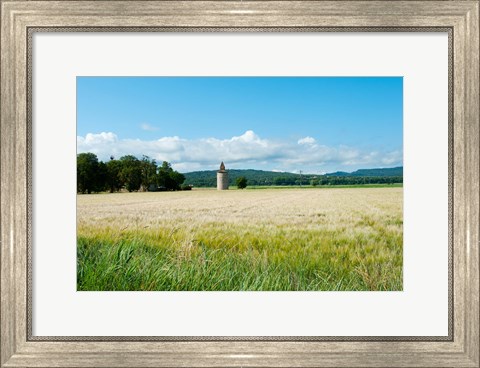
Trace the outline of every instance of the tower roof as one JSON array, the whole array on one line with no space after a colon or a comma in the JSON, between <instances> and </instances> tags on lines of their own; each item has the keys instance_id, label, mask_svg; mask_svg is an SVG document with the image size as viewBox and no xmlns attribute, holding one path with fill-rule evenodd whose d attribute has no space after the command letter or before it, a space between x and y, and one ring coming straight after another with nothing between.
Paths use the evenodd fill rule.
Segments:
<instances>
[{"instance_id":1,"label":"tower roof","mask_svg":"<svg viewBox=\"0 0 480 368\"><path fill-rule=\"evenodd\" d=\"M220 165L220 171L225 171L225 166L223 160Z\"/></svg>"}]
</instances>

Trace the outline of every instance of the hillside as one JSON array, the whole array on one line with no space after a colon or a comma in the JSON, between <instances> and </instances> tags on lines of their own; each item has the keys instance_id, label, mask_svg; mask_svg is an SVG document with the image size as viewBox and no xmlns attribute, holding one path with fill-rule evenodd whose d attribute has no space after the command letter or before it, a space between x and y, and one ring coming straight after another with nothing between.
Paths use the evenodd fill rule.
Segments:
<instances>
[{"instance_id":1,"label":"hillside","mask_svg":"<svg viewBox=\"0 0 480 368\"><path fill-rule=\"evenodd\" d=\"M361 169L351 173L343 172L328 173L324 175L308 174L298 174L286 172L281 172L267 171L248 169L236 169L228 170L230 185L234 186L237 178L243 176L247 178L249 186L262 185L268 186L273 185L334 185L357 184L378 184L399 183L403 182L403 167L398 167L394 168ZM209 170L184 173L186 179L184 184L190 184L196 187L216 187L216 170Z\"/></svg>"},{"instance_id":2,"label":"hillside","mask_svg":"<svg viewBox=\"0 0 480 368\"><path fill-rule=\"evenodd\" d=\"M364 169L360 169L351 173L339 171L332 173L325 174L328 176L348 176L359 177L357 176L366 177L379 177L381 176L386 177L399 176L403 176L403 167L395 167L393 168L386 168Z\"/></svg>"}]
</instances>

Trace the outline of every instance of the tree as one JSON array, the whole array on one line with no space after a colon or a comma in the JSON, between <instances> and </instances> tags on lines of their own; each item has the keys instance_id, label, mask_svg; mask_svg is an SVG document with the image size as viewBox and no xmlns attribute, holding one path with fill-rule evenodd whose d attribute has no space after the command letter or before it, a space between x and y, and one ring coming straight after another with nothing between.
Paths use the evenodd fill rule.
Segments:
<instances>
[{"instance_id":1,"label":"tree","mask_svg":"<svg viewBox=\"0 0 480 368\"><path fill-rule=\"evenodd\" d=\"M185 176L182 174L172 169L170 163L163 161L162 165L159 167L158 174L158 185L166 189L171 190L179 190L181 185L185 180Z\"/></svg>"},{"instance_id":2,"label":"tree","mask_svg":"<svg viewBox=\"0 0 480 368\"><path fill-rule=\"evenodd\" d=\"M97 191L100 185L98 175L99 168L99 164L98 159L96 155L92 153L82 153L77 155L77 192L82 193L87 193L89 194L93 191Z\"/></svg>"},{"instance_id":3,"label":"tree","mask_svg":"<svg viewBox=\"0 0 480 368\"><path fill-rule=\"evenodd\" d=\"M170 179L170 174L173 170L168 162L164 161L163 161L162 165L158 168L157 182L160 187L164 187L165 189L169 189L172 185Z\"/></svg>"},{"instance_id":4,"label":"tree","mask_svg":"<svg viewBox=\"0 0 480 368\"><path fill-rule=\"evenodd\" d=\"M185 180L185 176L182 174L174 170L170 173L170 178L171 178L174 184L174 190L178 190L181 189L181 185L183 184Z\"/></svg>"},{"instance_id":5,"label":"tree","mask_svg":"<svg viewBox=\"0 0 480 368\"><path fill-rule=\"evenodd\" d=\"M141 178L142 176L141 182L141 186L144 190L148 190L151 184L156 185L157 179L157 165L155 159L151 159L147 156L144 155L141 161L141 173L142 171Z\"/></svg>"},{"instance_id":6,"label":"tree","mask_svg":"<svg viewBox=\"0 0 480 368\"><path fill-rule=\"evenodd\" d=\"M236 184L238 189L243 189L247 187L247 181L246 177L242 176L236 179Z\"/></svg>"},{"instance_id":7,"label":"tree","mask_svg":"<svg viewBox=\"0 0 480 368\"><path fill-rule=\"evenodd\" d=\"M121 180L124 184L126 188L129 192L136 191L140 189L142 182L142 174L141 161L132 155L128 155L120 158L121 166L119 176Z\"/></svg>"},{"instance_id":8,"label":"tree","mask_svg":"<svg viewBox=\"0 0 480 368\"><path fill-rule=\"evenodd\" d=\"M111 194L112 193L120 190L124 185L121 179L120 175L122 164L119 160L115 160L112 155L111 160L106 163L107 177L106 182L106 186L109 190Z\"/></svg>"},{"instance_id":9,"label":"tree","mask_svg":"<svg viewBox=\"0 0 480 368\"><path fill-rule=\"evenodd\" d=\"M98 163L98 167L96 175L96 179L95 184L94 191L98 192L103 191L105 191L108 186L107 187L108 171L107 166L104 162L100 161Z\"/></svg>"}]
</instances>

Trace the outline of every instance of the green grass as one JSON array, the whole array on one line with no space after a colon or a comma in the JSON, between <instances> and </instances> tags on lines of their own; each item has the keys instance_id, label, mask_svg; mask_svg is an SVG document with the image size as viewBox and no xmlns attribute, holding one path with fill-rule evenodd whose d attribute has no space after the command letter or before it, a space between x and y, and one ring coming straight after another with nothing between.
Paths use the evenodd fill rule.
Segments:
<instances>
[{"instance_id":1,"label":"green grass","mask_svg":"<svg viewBox=\"0 0 480 368\"><path fill-rule=\"evenodd\" d=\"M200 291L205 290L214 291L259 290L263 291L302 290L402 290L402 252L403 234L397 229L403 222L398 218L387 218L381 223L364 215L356 224L356 231L342 226L334 230L309 228L299 230L293 227L261 224L252 226L218 223L209 223L194 231L172 225L153 229L121 231L115 228L83 227L77 238L77 290L149 290L178 291L183 290Z\"/></svg>"}]
</instances>

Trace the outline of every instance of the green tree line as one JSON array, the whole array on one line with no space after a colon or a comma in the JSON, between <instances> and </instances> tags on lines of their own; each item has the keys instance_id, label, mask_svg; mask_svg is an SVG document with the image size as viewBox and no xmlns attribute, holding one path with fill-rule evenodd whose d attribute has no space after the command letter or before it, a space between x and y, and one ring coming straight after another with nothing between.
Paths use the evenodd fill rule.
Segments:
<instances>
[{"instance_id":1,"label":"green tree line","mask_svg":"<svg viewBox=\"0 0 480 368\"><path fill-rule=\"evenodd\" d=\"M244 176L248 182L248 186L306 186L310 185L315 186L346 185L383 184L390 184L403 183L403 176L331 176L331 174L323 175L318 175L286 173L269 172L252 170L229 170L229 182L230 186L238 185L237 179ZM215 171L205 171L203 172L185 173L186 183L198 187L216 187L216 178Z\"/></svg>"},{"instance_id":2,"label":"green tree line","mask_svg":"<svg viewBox=\"0 0 480 368\"><path fill-rule=\"evenodd\" d=\"M97 156L93 153L82 153L77 155L77 193L87 193L107 191L114 193L126 188L129 192L138 191L146 191L190 189L192 187L187 186L181 187L185 179L184 175L172 169L170 163L164 161L159 167L154 159L144 156L140 159L132 155L126 155L117 160L113 157L107 162L99 161Z\"/></svg>"}]
</instances>

